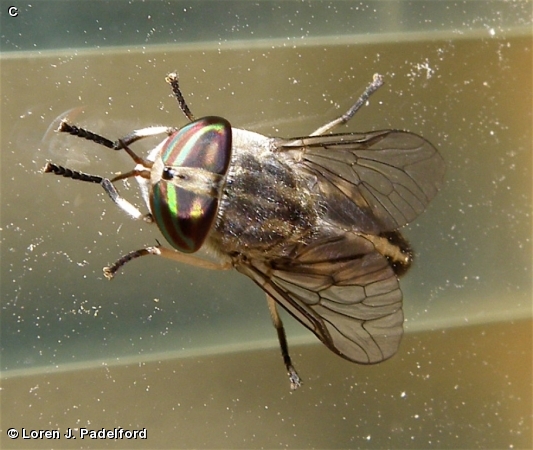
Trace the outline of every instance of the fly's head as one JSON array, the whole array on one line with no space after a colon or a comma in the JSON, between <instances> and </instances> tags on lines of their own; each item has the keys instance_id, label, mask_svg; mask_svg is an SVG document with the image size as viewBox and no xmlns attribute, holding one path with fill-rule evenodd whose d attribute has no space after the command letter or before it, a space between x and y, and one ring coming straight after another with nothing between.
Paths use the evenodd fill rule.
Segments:
<instances>
[{"instance_id":1,"label":"fly's head","mask_svg":"<svg viewBox=\"0 0 533 450\"><path fill-rule=\"evenodd\" d=\"M170 135L159 147L150 174L150 186L148 194L149 207L154 220L167 241L176 249L190 254L199 250L207 237L216 218L222 183L230 165L232 142L232 133L231 126L227 120L219 117L205 117L192 122Z\"/></svg>"}]
</instances>

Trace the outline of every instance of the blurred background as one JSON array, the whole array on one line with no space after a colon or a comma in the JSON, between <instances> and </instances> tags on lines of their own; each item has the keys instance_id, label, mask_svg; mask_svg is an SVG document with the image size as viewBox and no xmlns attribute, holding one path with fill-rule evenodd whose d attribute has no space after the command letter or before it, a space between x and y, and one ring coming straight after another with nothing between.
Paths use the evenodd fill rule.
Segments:
<instances>
[{"instance_id":1,"label":"blurred background","mask_svg":"<svg viewBox=\"0 0 533 450\"><path fill-rule=\"evenodd\" d=\"M1 127L0 286L1 448L282 448L530 448L532 411L532 222L532 76L532 15L530 2L482 1L170 1L166 2L108 1L10 3L0 0ZM422 216L403 230L417 253L414 266L402 281L406 335L395 358L375 366L359 366L335 356L293 318L284 316L294 363L305 383L301 389L291 393L262 291L237 272L210 272L156 258L143 258L128 265L111 283L103 277L102 268L128 252L162 239L157 227L132 221L112 204L100 187L39 173L47 160L104 177L133 168L129 156L54 131L62 118L112 139L149 125L181 126L187 123L163 78L174 69L179 73L182 90L195 116L222 115L234 126L273 136L304 136L345 111L377 72L384 75L386 84L342 131L365 131L390 128L405 129L424 136L439 149L448 164L445 185ZM104 428L147 429L147 441L11 440L5 434L9 427L32 429ZM118 190L131 201L142 206L135 183L117 183ZM158 137L134 144L141 154L158 144Z\"/></svg>"}]
</instances>

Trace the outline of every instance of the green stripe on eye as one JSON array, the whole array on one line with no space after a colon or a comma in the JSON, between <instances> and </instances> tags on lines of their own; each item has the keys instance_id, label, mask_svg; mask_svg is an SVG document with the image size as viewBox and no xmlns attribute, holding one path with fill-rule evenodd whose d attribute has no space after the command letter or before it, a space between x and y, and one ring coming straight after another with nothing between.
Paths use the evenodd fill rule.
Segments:
<instances>
[{"instance_id":1,"label":"green stripe on eye","mask_svg":"<svg viewBox=\"0 0 533 450\"><path fill-rule=\"evenodd\" d=\"M178 201L176 194L176 190L171 187L169 190L167 186L166 192L167 190L166 201L166 205L168 208L171 216L176 217L178 217L179 206Z\"/></svg>"}]
</instances>

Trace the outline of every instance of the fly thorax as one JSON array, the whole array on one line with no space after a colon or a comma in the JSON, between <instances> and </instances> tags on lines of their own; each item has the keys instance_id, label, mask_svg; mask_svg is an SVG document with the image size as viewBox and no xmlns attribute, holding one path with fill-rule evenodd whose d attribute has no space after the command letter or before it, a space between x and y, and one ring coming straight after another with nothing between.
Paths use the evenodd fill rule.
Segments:
<instances>
[{"instance_id":1,"label":"fly thorax","mask_svg":"<svg viewBox=\"0 0 533 450\"><path fill-rule=\"evenodd\" d=\"M213 244L228 253L247 253L249 249L282 256L297 243L302 242L309 238L316 222L316 214L312 195L299 175L272 153L260 151L256 148L246 149L234 147L232 160L222 192L221 202L213 236Z\"/></svg>"}]
</instances>

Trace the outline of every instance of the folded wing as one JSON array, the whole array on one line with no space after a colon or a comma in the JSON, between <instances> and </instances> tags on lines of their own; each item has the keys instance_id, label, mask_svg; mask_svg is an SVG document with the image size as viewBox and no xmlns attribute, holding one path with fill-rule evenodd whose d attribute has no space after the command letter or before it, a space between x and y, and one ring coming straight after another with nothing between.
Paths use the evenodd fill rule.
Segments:
<instances>
[{"instance_id":1,"label":"folded wing","mask_svg":"<svg viewBox=\"0 0 533 450\"><path fill-rule=\"evenodd\" d=\"M271 263L253 260L242 263L235 268L254 280L261 288L318 337L331 350L349 360L365 364L377 363L390 357L397 351L403 331L402 294L396 277L386 258L377 252L368 240L354 233L347 233L341 236L320 241L297 252L293 258Z\"/></svg>"},{"instance_id":2,"label":"folded wing","mask_svg":"<svg viewBox=\"0 0 533 450\"><path fill-rule=\"evenodd\" d=\"M443 159L435 148L423 138L415 134L401 131L387 130L373 132L315 136L285 140L276 140L275 145L282 156L291 160L302 171L317 178L317 187L328 200L327 204L333 214L339 217L354 216L350 209L354 207L376 220L366 225L364 220L360 221L360 230L368 232L395 230L411 221L423 212L440 187L445 171L445 164Z\"/></svg>"}]
</instances>

